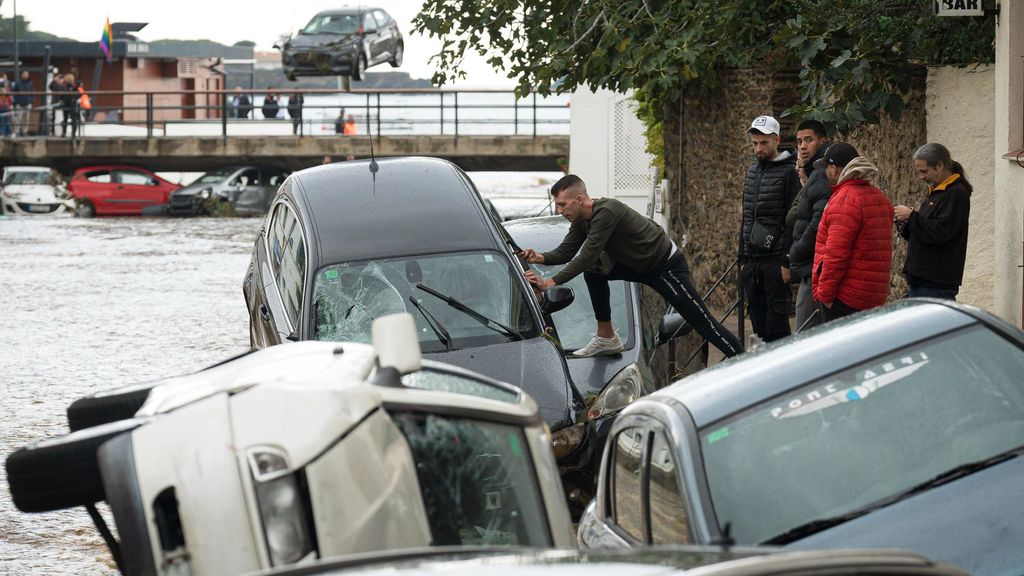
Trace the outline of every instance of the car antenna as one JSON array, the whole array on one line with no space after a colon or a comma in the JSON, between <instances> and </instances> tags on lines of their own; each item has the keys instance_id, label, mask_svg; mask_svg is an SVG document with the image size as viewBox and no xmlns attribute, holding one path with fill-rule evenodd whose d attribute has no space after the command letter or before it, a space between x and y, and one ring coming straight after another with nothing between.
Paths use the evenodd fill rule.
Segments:
<instances>
[{"instance_id":1,"label":"car antenna","mask_svg":"<svg viewBox=\"0 0 1024 576\"><path fill-rule=\"evenodd\" d=\"M720 535L711 540L710 544L716 546L720 546L723 550L727 550L736 544L736 543L731 534L731 522L727 522L720 529Z\"/></svg>"}]
</instances>

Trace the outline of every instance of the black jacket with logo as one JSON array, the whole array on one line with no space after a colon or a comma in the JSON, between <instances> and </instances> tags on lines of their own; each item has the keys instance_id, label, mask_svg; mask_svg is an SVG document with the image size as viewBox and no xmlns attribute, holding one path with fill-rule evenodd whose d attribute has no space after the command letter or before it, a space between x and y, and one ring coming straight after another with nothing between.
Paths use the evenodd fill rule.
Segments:
<instances>
[{"instance_id":1,"label":"black jacket with logo","mask_svg":"<svg viewBox=\"0 0 1024 576\"><path fill-rule=\"evenodd\" d=\"M784 225L786 214L800 188L799 178L795 170L796 154L790 149L780 149L776 159L755 162L748 170L744 183L740 245L740 255L748 259L780 258L787 263L790 241ZM779 236L769 249L751 247L749 242L755 219Z\"/></svg>"},{"instance_id":2,"label":"black jacket with logo","mask_svg":"<svg viewBox=\"0 0 1024 576\"><path fill-rule=\"evenodd\" d=\"M900 229L901 236L908 240L907 256L903 270L909 284L917 286L948 288L959 287L962 282L967 248L971 185L959 178L941 190L933 190L925 199L920 208L913 212Z\"/></svg>"}]
</instances>

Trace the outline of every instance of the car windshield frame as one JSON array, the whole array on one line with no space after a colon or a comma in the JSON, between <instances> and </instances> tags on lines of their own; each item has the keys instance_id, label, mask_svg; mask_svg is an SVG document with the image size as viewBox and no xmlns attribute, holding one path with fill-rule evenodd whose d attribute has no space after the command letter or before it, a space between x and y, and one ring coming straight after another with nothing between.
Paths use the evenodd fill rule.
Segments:
<instances>
[{"instance_id":1,"label":"car windshield frame","mask_svg":"<svg viewBox=\"0 0 1024 576\"><path fill-rule=\"evenodd\" d=\"M315 15L299 32L300 35L331 35L348 36L357 34L360 26L361 19L361 14L352 12L354 13L323 13ZM337 22L351 22L352 26L342 26Z\"/></svg>"},{"instance_id":2,"label":"car windshield frame","mask_svg":"<svg viewBox=\"0 0 1024 576\"><path fill-rule=\"evenodd\" d=\"M414 316L419 343L424 353L442 352L510 342L521 334L525 340L541 335L540 323L528 295L514 276L511 261L496 250L482 249L459 252L390 257L324 265L313 274L310 304L306 315L311 340L370 342L372 319L388 314L408 312ZM509 326L518 333L509 336L484 325L467 313L460 311L417 287L421 284L434 288L493 321ZM437 321L451 336L446 344L431 325ZM412 304L410 298L416 299L417 305Z\"/></svg>"},{"instance_id":3,"label":"car windshield frame","mask_svg":"<svg viewBox=\"0 0 1024 576\"><path fill-rule=\"evenodd\" d=\"M796 528L822 520L841 518L892 503L892 498L966 463L983 460L1018 448L1024 435L1024 389L1016 380L1024 368L1024 351L1019 343L979 323L914 343L810 380L729 416L701 427L698 432L701 466L708 488L709 505L720 527L729 522L734 539L743 543L765 543Z\"/></svg>"}]
</instances>

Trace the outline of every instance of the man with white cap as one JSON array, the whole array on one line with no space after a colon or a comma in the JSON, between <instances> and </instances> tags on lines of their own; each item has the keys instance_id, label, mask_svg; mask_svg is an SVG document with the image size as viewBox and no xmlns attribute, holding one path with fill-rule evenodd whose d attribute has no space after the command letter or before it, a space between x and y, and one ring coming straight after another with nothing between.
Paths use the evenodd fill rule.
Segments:
<instances>
[{"instance_id":1,"label":"man with white cap","mask_svg":"<svg viewBox=\"0 0 1024 576\"><path fill-rule=\"evenodd\" d=\"M790 335L789 315L792 298L789 282L789 267L788 254L791 240L784 227L786 214L801 186L795 167L796 155L791 149L780 149L780 124L772 116L759 116L752 122L748 131L756 160L747 171L744 184L739 254L742 263L741 276L754 333L766 342Z\"/></svg>"}]
</instances>

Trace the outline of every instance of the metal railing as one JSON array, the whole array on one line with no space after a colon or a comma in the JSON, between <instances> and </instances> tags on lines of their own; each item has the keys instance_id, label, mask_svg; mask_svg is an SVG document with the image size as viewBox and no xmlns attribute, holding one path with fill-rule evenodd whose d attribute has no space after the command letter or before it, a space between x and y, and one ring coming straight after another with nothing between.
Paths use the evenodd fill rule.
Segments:
<instances>
[{"instance_id":1,"label":"metal railing","mask_svg":"<svg viewBox=\"0 0 1024 576\"><path fill-rule=\"evenodd\" d=\"M355 122L355 135L392 136L425 135L435 136L506 135L530 136L567 135L569 130L568 95L543 97L534 93L518 99L512 90L484 90L389 89L343 91L323 89L281 91L277 106L266 105L267 90L124 91L88 91L93 104L90 110L81 109L78 92L22 92L34 99L28 137L60 136L61 132L73 138L115 137L220 136L225 138L239 136L293 135L301 137L342 136L345 120ZM291 97L300 94L304 100L297 116L291 118L288 104ZM236 101L242 94L249 100L247 105Z\"/></svg>"}]
</instances>

